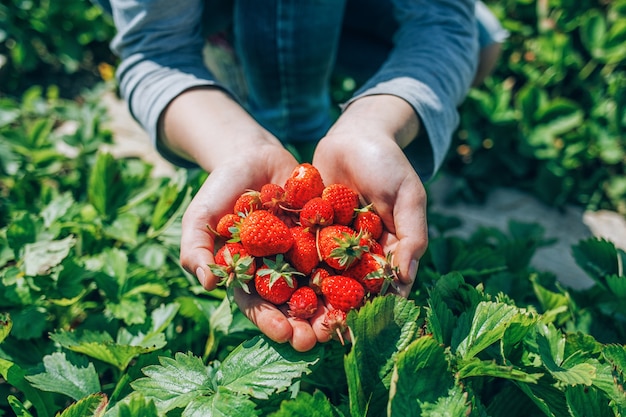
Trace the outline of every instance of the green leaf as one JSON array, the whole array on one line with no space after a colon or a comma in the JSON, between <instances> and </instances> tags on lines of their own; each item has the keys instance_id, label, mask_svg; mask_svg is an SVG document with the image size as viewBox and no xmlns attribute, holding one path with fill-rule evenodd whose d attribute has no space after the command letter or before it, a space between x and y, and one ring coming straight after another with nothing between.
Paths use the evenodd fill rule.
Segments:
<instances>
[{"instance_id":1,"label":"green leaf","mask_svg":"<svg viewBox=\"0 0 626 417\"><path fill-rule=\"evenodd\" d=\"M101 417L105 415L106 408L108 404L108 397L103 393L95 393L81 399L64 410L63 412L59 413L57 417ZM148 416L142 413L142 416Z\"/></svg>"},{"instance_id":2,"label":"green leaf","mask_svg":"<svg viewBox=\"0 0 626 417\"><path fill-rule=\"evenodd\" d=\"M573 255L576 262L595 281L600 284L606 286L606 281L605 277L609 275L623 275L622 269L620 268L617 251L613 243L604 239L592 237L581 241L576 245L573 246Z\"/></svg>"},{"instance_id":3,"label":"green leaf","mask_svg":"<svg viewBox=\"0 0 626 417\"><path fill-rule=\"evenodd\" d=\"M502 338L512 319L518 314L522 314L518 308L503 303L485 302L484 301L479 303L474 314L469 333L458 345L456 351L462 358L467 359L471 358L494 343Z\"/></svg>"},{"instance_id":4,"label":"green leaf","mask_svg":"<svg viewBox=\"0 0 626 417\"><path fill-rule=\"evenodd\" d=\"M592 387L586 387L579 385L567 386L565 389L567 403L572 417L585 417L589 416L598 417L611 417L616 416L609 406L608 398L600 391Z\"/></svg>"},{"instance_id":5,"label":"green leaf","mask_svg":"<svg viewBox=\"0 0 626 417\"><path fill-rule=\"evenodd\" d=\"M388 399L390 383L396 355L407 347L414 339L417 333L418 325L419 309L412 301L393 295L388 295L383 297L377 297L367 303L356 313L351 312L348 316L348 324L353 333L352 349L346 357L344 362L348 383L351 410L353 415L372 415L377 416L382 414Z\"/></svg>"},{"instance_id":6,"label":"green leaf","mask_svg":"<svg viewBox=\"0 0 626 417\"><path fill-rule=\"evenodd\" d=\"M25 274L29 276L44 275L52 268L58 265L69 255L70 251L76 243L76 238L73 236L68 236L62 240L46 241L40 241L33 243L26 244L24 247L24 268Z\"/></svg>"},{"instance_id":7,"label":"green leaf","mask_svg":"<svg viewBox=\"0 0 626 417\"><path fill-rule=\"evenodd\" d=\"M16 258L21 257L21 249L27 244L36 242L38 233L41 225L29 214L24 212L18 214L14 220L9 225L6 232L6 238L9 245L13 250Z\"/></svg>"},{"instance_id":8,"label":"green leaf","mask_svg":"<svg viewBox=\"0 0 626 417\"><path fill-rule=\"evenodd\" d=\"M607 25L605 19L600 12L593 8L581 16L581 20L580 33L583 44L592 56L596 58L601 58L603 54L602 50L604 45L607 29Z\"/></svg>"},{"instance_id":9,"label":"green leaf","mask_svg":"<svg viewBox=\"0 0 626 417\"><path fill-rule=\"evenodd\" d=\"M429 307L427 310L426 326L429 333L433 335L434 339L441 343L449 346L451 343L452 333L457 321L457 320L450 308L445 303L442 299L440 293L434 291L428 299Z\"/></svg>"},{"instance_id":10,"label":"green leaf","mask_svg":"<svg viewBox=\"0 0 626 417\"><path fill-rule=\"evenodd\" d=\"M216 393L217 388L213 381L213 368L205 366L200 358L187 354L177 352L173 358L163 357L159 358L160 365L151 365L143 368L142 370L146 377L137 379L130 384L133 388L148 399L153 399L158 409L163 413L178 408L184 408L191 402L203 396L209 396Z\"/></svg>"},{"instance_id":11,"label":"green leaf","mask_svg":"<svg viewBox=\"0 0 626 417\"><path fill-rule=\"evenodd\" d=\"M43 220L45 228L50 228L53 224L55 222L65 215L68 211L76 202L70 192L66 192L57 196L51 200L49 204L41 211L41 216Z\"/></svg>"},{"instance_id":12,"label":"green leaf","mask_svg":"<svg viewBox=\"0 0 626 417\"><path fill-rule=\"evenodd\" d=\"M311 368L320 360L320 351L319 347L303 353L297 352L289 344L280 344L273 342L266 338L257 336L241 344L226 357L217 371L216 378L217 385L223 386L236 393L246 394L259 399L267 399L273 394L285 390L292 385L293 380L311 372Z\"/></svg>"},{"instance_id":13,"label":"green leaf","mask_svg":"<svg viewBox=\"0 0 626 417\"><path fill-rule=\"evenodd\" d=\"M137 356L157 350L162 347L158 345L148 346L140 346L122 345L115 343L109 334L104 332L85 331L83 334L79 335L62 330L50 335L50 338L65 348L75 352L81 353L117 367L120 371L126 369L131 360Z\"/></svg>"},{"instance_id":14,"label":"green leaf","mask_svg":"<svg viewBox=\"0 0 626 417\"><path fill-rule=\"evenodd\" d=\"M89 203L91 203L100 215L111 218L115 217L115 210L126 200L127 192L122 176L122 171L120 163L110 153L99 153L96 160L89 177L87 193Z\"/></svg>"},{"instance_id":15,"label":"green leaf","mask_svg":"<svg viewBox=\"0 0 626 417\"><path fill-rule=\"evenodd\" d=\"M471 415L472 408L468 401L468 395L460 387L456 386L451 387L446 396L439 397L435 403L427 403L421 404L422 411L419 417L458 417Z\"/></svg>"},{"instance_id":16,"label":"green leaf","mask_svg":"<svg viewBox=\"0 0 626 417\"><path fill-rule=\"evenodd\" d=\"M626 298L626 276L622 276L615 274L605 276L606 284L610 291L616 296L620 298Z\"/></svg>"},{"instance_id":17,"label":"green leaf","mask_svg":"<svg viewBox=\"0 0 626 417\"><path fill-rule=\"evenodd\" d=\"M182 417L221 417L244 416L255 416L260 415L255 403L246 396L242 394L234 393L223 387L218 387L217 391L214 395L208 396L202 396L192 400L182 413Z\"/></svg>"},{"instance_id":18,"label":"green leaf","mask_svg":"<svg viewBox=\"0 0 626 417\"><path fill-rule=\"evenodd\" d=\"M344 414L332 404L326 396L320 391L316 391L312 394L303 391L299 392L295 399L283 401L280 406L279 410L269 415L268 417L344 417Z\"/></svg>"},{"instance_id":19,"label":"green leaf","mask_svg":"<svg viewBox=\"0 0 626 417\"><path fill-rule=\"evenodd\" d=\"M21 401L18 400L15 396L11 395L10 394L7 398L9 404L14 412L16 417L33 417L33 415L32 414L28 412L28 410Z\"/></svg>"},{"instance_id":20,"label":"green leaf","mask_svg":"<svg viewBox=\"0 0 626 417\"><path fill-rule=\"evenodd\" d=\"M187 176L185 170L178 170L176 176L166 186L161 188L159 198L154 208L151 223L151 230L150 235L154 235L168 226L189 203L191 196L191 187L186 185Z\"/></svg>"},{"instance_id":21,"label":"green leaf","mask_svg":"<svg viewBox=\"0 0 626 417\"><path fill-rule=\"evenodd\" d=\"M452 372L448 368L448 363L446 359L443 346L431 337L421 337L409 345L407 349L400 352L397 357L390 388L388 411L390 415L405 416L422 416L421 403L436 403L441 397L445 397L455 382Z\"/></svg>"},{"instance_id":22,"label":"green leaf","mask_svg":"<svg viewBox=\"0 0 626 417\"><path fill-rule=\"evenodd\" d=\"M462 379L472 377L490 377L508 379L528 383L537 383L539 379L544 375L540 373L529 373L511 366L499 365L492 361L483 361L473 358L468 361L460 361L457 377Z\"/></svg>"},{"instance_id":23,"label":"green leaf","mask_svg":"<svg viewBox=\"0 0 626 417\"><path fill-rule=\"evenodd\" d=\"M32 305L30 305L13 312L11 316L13 322L12 331L13 336L20 340L36 339L41 337L47 325L48 315L44 308Z\"/></svg>"},{"instance_id":24,"label":"green leaf","mask_svg":"<svg viewBox=\"0 0 626 417\"><path fill-rule=\"evenodd\" d=\"M137 245L138 239L138 230L141 223L141 220L139 216L133 213L120 213L111 224L105 225L103 230L105 235L108 237L133 246Z\"/></svg>"},{"instance_id":25,"label":"green leaf","mask_svg":"<svg viewBox=\"0 0 626 417\"><path fill-rule=\"evenodd\" d=\"M24 370L16 364L10 361L0 358L0 374L6 382L23 393L30 403L32 403L37 412L36 415L39 417L52 417L53 415L48 409L48 405L54 401L49 393L44 393L32 387L25 379L26 374Z\"/></svg>"},{"instance_id":26,"label":"green leaf","mask_svg":"<svg viewBox=\"0 0 626 417\"><path fill-rule=\"evenodd\" d=\"M10 333L13 325L13 323L9 314L5 313L0 313L0 344L3 344L2 343Z\"/></svg>"},{"instance_id":27,"label":"green leaf","mask_svg":"<svg viewBox=\"0 0 626 417\"><path fill-rule=\"evenodd\" d=\"M142 395L135 391L125 398L118 402L106 412L106 417L133 417L137 416L146 417L160 417L156 406L153 400L148 400Z\"/></svg>"},{"instance_id":28,"label":"green leaf","mask_svg":"<svg viewBox=\"0 0 626 417\"><path fill-rule=\"evenodd\" d=\"M43 361L45 371L35 375L27 376L26 379L32 383L34 387L47 391L59 393L68 396L74 400L78 400L84 397L101 391L99 378L93 364L88 362L85 358L75 356L70 360L66 357L65 353L56 352L49 355L44 356Z\"/></svg>"}]
</instances>

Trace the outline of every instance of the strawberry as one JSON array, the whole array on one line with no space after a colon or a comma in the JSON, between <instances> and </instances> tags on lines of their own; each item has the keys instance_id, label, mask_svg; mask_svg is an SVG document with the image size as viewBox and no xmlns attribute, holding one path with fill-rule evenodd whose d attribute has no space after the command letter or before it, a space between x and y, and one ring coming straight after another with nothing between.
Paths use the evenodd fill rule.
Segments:
<instances>
[{"instance_id":1,"label":"strawberry","mask_svg":"<svg viewBox=\"0 0 626 417\"><path fill-rule=\"evenodd\" d=\"M227 213L219 220L216 226L216 233L220 236L226 239L233 239L233 233L238 236L238 224L242 219L239 215L232 213Z\"/></svg>"},{"instance_id":2,"label":"strawberry","mask_svg":"<svg viewBox=\"0 0 626 417\"><path fill-rule=\"evenodd\" d=\"M290 249L285 253L285 257L296 270L307 275L318 265L319 261L316 245L315 237L308 228L300 226L289 228L293 236L294 242Z\"/></svg>"},{"instance_id":3,"label":"strawberry","mask_svg":"<svg viewBox=\"0 0 626 417\"><path fill-rule=\"evenodd\" d=\"M260 192L253 190L248 190L239 196L235 202L233 209L234 214L242 215L246 215L252 212L252 211L260 209L262 205L260 198Z\"/></svg>"},{"instance_id":4,"label":"strawberry","mask_svg":"<svg viewBox=\"0 0 626 417\"><path fill-rule=\"evenodd\" d=\"M364 287L360 283L354 279L343 275L333 275L324 279L321 284L321 291L327 303L331 304L333 308L347 312L352 309L356 309L360 307L364 301L365 293Z\"/></svg>"},{"instance_id":5,"label":"strawberry","mask_svg":"<svg viewBox=\"0 0 626 417\"><path fill-rule=\"evenodd\" d=\"M309 285L317 294L321 294L321 284L323 280L327 277L336 274L328 268L323 266L319 266L313 270L310 274Z\"/></svg>"},{"instance_id":6,"label":"strawberry","mask_svg":"<svg viewBox=\"0 0 626 417\"><path fill-rule=\"evenodd\" d=\"M360 235L354 230L348 226L340 225L333 225L322 228L319 232L318 241L319 257L331 267L338 270L342 270L347 268L354 262L361 257L364 252L368 251L368 246L362 245Z\"/></svg>"},{"instance_id":7,"label":"strawberry","mask_svg":"<svg viewBox=\"0 0 626 417\"><path fill-rule=\"evenodd\" d=\"M215 253L215 263L209 265L210 269L216 276L220 278L220 284L230 288L234 286L240 287L249 294L249 289L247 284L252 278L256 268L254 259L245 249L240 243L227 243Z\"/></svg>"},{"instance_id":8,"label":"strawberry","mask_svg":"<svg viewBox=\"0 0 626 417\"><path fill-rule=\"evenodd\" d=\"M259 192L260 193L259 197L263 208L275 214L279 211L281 206L285 201L285 192L282 186L274 183L269 183L262 186Z\"/></svg>"},{"instance_id":9,"label":"strawberry","mask_svg":"<svg viewBox=\"0 0 626 417\"><path fill-rule=\"evenodd\" d=\"M325 187L322 193L322 198L325 200L330 202L334 210L334 224L350 225L355 214L355 210L359 208L359 195L352 189L342 184L331 184Z\"/></svg>"},{"instance_id":10,"label":"strawberry","mask_svg":"<svg viewBox=\"0 0 626 417\"><path fill-rule=\"evenodd\" d=\"M313 289L307 286L303 286L298 288L291 296L288 302L289 309L288 314L293 317L303 319L308 319L312 317L317 310L318 304L318 299L317 295Z\"/></svg>"},{"instance_id":11,"label":"strawberry","mask_svg":"<svg viewBox=\"0 0 626 417\"><path fill-rule=\"evenodd\" d=\"M352 227L356 230L361 232L365 235L377 241L381 237L383 230L383 225L381 217L375 212L372 205L370 204L356 211L356 215L353 221Z\"/></svg>"},{"instance_id":12,"label":"strawberry","mask_svg":"<svg viewBox=\"0 0 626 417\"><path fill-rule=\"evenodd\" d=\"M390 284L393 284L396 275L395 270L391 264L391 255L385 257L376 254L368 253L364 253L360 260L355 263L343 273L346 276L352 277L362 284L367 293L374 295L379 294L384 295Z\"/></svg>"},{"instance_id":13,"label":"strawberry","mask_svg":"<svg viewBox=\"0 0 626 417\"><path fill-rule=\"evenodd\" d=\"M288 301L293 293L295 292L298 286L298 281L294 279L294 275L301 275L285 262L283 256L279 254L275 260L264 258L262 266L257 269L254 279L255 288L260 297L276 305L280 305Z\"/></svg>"},{"instance_id":14,"label":"strawberry","mask_svg":"<svg viewBox=\"0 0 626 417\"><path fill-rule=\"evenodd\" d=\"M284 185L285 195L285 203L292 209L301 209L305 203L313 198L321 196L324 189L324 184L320 173L314 166L308 163L302 163L293 170L290 176L286 181Z\"/></svg>"},{"instance_id":15,"label":"strawberry","mask_svg":"<svg viewBox=\"0 0 626 417\"><path fill-rule=\"evenodd\" d=\"M343 346L345 344L343 335L346 331L348 329L346 319L347 315L344 311L336 309L332 309L327 311L322 324L327 331L330 338L338 338Z\"/></svg>"},{"instance_id":16,"label":"strawberry","mask_svg":"<svg viewBox=\"0 0 626 417\"><path fill-rule=\"evenodd\" d=\"M320 197L315 197L306 202L299 214L300 224L303 226L313 228L327 226L333 224L334 211L332 206L329 201L324 200Z\"/></svg>"},{"instance_id":17,"label":"strawberry","mask_svg":"<svg viewBox=\"0 0 626 417\"><path fill-rule=\"evenodd\" d=\"M259 257L269 256L287 252L293 244L293 236L286 224L275 215L265 210L255 210L249 214L241 221L239 235L241 243L252 256Z\"/></svg>"}]
</instances>

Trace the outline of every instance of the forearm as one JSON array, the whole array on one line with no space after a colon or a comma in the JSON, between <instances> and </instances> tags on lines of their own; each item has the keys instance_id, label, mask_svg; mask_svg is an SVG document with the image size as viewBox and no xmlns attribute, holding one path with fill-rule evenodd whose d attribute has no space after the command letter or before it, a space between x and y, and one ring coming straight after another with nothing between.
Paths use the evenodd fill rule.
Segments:
<instances>
[{"instance_id":1,"label":"forearm","mask_svg":"<svg viewBox=\"0 0 626 417\"><path fill-rule=\"evenodd\" d=\"M241 153L259 149L264 146L282 146L279 141L257 123L240 105L221 89L208 87L191 89L184 92L173 100L164 111L159 121L159 140L168 150L185 159L196 163L209 172L213 171L218 165L238 157Z\"/></svg>"}]
</instances>

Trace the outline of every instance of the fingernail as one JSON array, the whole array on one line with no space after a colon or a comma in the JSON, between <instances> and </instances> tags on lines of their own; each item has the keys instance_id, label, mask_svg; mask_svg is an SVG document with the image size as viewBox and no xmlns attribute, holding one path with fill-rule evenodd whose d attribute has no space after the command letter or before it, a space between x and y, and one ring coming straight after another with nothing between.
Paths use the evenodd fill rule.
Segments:
<instances>
[{"instance_id":1,"label":"fingernail","mask_svg":"<svg viewBox=\"0 0 626 417\"><path fill-rule=\"evenodd\" d=\"M206 276L205 272L202 267L198 267L196 270L196 277L200 283L200 284L204 286L206 278Z\"/></svg>"},{"instance_id":2,"label":"fingernail","mask_svg":"<svg viewBox=\"0 0 626 417\"><path fill-rule=\"evenodd\" d=\"M418 265L419 263L417 259L413 259L410 263L408 273L409 279L410 277L411 281L414 281L417 273Z\"/></svg>"}]
</instances>

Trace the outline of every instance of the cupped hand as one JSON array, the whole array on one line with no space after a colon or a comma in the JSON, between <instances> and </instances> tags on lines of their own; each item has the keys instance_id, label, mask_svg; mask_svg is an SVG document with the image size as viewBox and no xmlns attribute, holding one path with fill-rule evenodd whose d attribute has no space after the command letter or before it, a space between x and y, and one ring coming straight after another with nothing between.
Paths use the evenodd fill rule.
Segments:
<instances>
[{"instance_id":1,"label":"cupped hand","mask_svg":"<svg viewBox=\"0 0 626 417\"><path fill-rule=\"evenodd\" d=\"M398 267L399 274L398 291L400 295L408 296L417 271L417 265L427 246L426 194L421 180L402 151L393 138L374 134L350 134L348 129L343 129L338 133L331 133L321 140L314 154L313 163L321 173L327 185L336 182L343 183L358 192L366 204L372 204L382 218L386 231L381 239L385 251L393 253L393 264Z\"/></svg>"},{"instance_id":2,"label":"cupped hand","mask_svg":"<svg viewBox=\"0 0 626 417\"><path fill-rule=\"evenodd\" d=\"M181 264L187 271L195 275L203 287L210 291L217 286L219 279L211 271L208 265L214 263L215 235L212 231L221 217L232 210L235 200L246 190L253 189L257 190L266 183L283 183L297 164L296 159L278 143L261 145L233 151L233 158L225 160L215 167L192 200L183 216L180 258ZM290 342L295 349L303 351L311 349L317 341L316 337L309 322L289 318L272 304L263 300L257 294L247 294L242 291L235 291L235 300L242 312L266 335L277 342Z\"/></svg>"}]
</instances>

